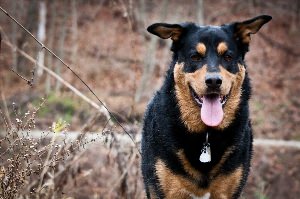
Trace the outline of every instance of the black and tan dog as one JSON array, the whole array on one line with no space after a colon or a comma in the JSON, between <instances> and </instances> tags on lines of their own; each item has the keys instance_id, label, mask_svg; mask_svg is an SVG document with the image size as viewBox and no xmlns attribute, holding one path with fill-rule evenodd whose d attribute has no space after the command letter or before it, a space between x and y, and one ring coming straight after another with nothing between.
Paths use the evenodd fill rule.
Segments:
<instances>
[{"instance_id":1,"label":"black and tan dog","mask_svg":"<svg viewBox=\"0 0 300 199\"><path fill-rule=\"evenodd\" d=\"M223 199L238 198L246 181L249 171L252 152L252 136L248 105L251 89L244 58L249 46L251 34L255 34L264 24L271 20L270 16L262 15L246 21L227 24L219 26L199 26L193 23L173 24L157 23L148 27L148 31L164 39L172 38L173 61L167 73L165 81L162 87L156 94L150 103L146 112L143 130L142 145L142 168L147 198L200 198Z\"/></svg>"}]
</instances>

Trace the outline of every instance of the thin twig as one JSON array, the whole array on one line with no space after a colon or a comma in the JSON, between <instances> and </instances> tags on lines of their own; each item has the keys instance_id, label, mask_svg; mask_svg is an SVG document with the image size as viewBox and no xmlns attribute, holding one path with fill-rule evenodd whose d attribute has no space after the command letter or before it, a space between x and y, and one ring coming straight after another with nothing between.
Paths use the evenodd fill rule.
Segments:
<instances>
[{"instance_id":1,"label":"thin twig","mask_svg":"<svg viewBox=\"0 0 300 199\"><path fill-rule=\"evenodd\" d=\"M4 112L6 116L7 120L7 124L6 126L8 127L7 125L9 125L9 127L7 130L11 128L12 126L12 121L11 121L7 105L6 99L3 92L1 92L1 96L4 108ZM0 90L2 90L1 88Z\"/></svg>"},{"instance_id":2,"label":"thin twig","mask_svg":"<svg viewBox=\"0 0 300 199\"><path fill-rule=\"evenodd\" d=\"M31 86L32 86L31 81L27 79L21 75L13 69L15 67L12 67L9 69L19 77L25 81L26 81L27 84Z\"/></svg>"},{"instance_id":3,"label":"thin twig","mask_svg":"<svg viewBox=\"0 0 300 199\"><path fill-rule=\"evenodd\" d=\"M0 32L0 54L1 52L1 48L2 36Z\"/></svg>"},{"instance_id":4,"label":"thin twig","mask_svg":"<svg viewBox=\"0 0 300 199\"><path fill-rule=\"evenodd\" d=\"M50 164L49 163L50 156L54 149L55 149L54 146L56 138L56 134L53 134L53 135L51 139L50 146L48 151L47 156L44 162L43 169L41 173L39 183L37 189L38 193L39 192L43 189L42 184L43 186L44 177L46 173L48 170ZM41 194L38 194L38 199L40 195Z\"/></svg>"},{"instance_id":5,"label":"thin twig","mask_svg":"<svg viewBox=\"0 0 300 199\"><path fill-rule=\"evenodd\" d=\"M22 79L26 81L28 85L32 87L34 83L34 80L35 72L39 64L38 65L39 61L40 55L42 51L44 48L44 46L42 46L38 53L36 58L35 61L35 65L31 72L32 74L31 79L29 80L21 75L13 69L17 67L16 66L12 66L10 70L13 72Z\"/></svg>"},{"instance_id":6,"label":"thin twig","mask_svg":"<svg viewBox=\"0 0 300 199\"><path fill-rule=\"evenodd\" d=\"M30 81L30 85L32 86L34 82L35 71L36 71L40 62L39 63L40 57L44 48L44 45L42 45L40 50L38 51L37 56L35 61L35 65L32 71L30 72L32 72L32 76Z\"/></svg>"},{"instance_id":7,"label":"thin twig","mask_svg":"<svg viewBox=\"0 0 300 199\"><path fill-rule=\"evenodd\" d=\"M2 116L3 122L4 122L6 126L6 130L10 129L10 128L7 121L5 116L1 109L0 110L0 115Z\"/></svg>"},{"instance_id":8,"label":"thin twig","mask_svg":"<svg viewBox=\"0 0 300 199\"><path fill-rule=\"evenodd\" d=\"M127 166L120 177L118 179L112 186L108 193L109 196L114 190L116 190L117 187L122 181L128 172L129 170L132 166L137 156L137 155L134 151L130 159L130 160L127 164Z\"/></svg>"}]
</instances>

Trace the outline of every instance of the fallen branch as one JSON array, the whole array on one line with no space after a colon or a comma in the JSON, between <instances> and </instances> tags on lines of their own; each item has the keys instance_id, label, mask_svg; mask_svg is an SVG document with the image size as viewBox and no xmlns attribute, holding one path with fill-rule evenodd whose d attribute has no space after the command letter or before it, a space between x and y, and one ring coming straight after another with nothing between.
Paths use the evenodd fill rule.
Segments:
<instances>
[{"instance_id":1,"label":"fallen branch","mask_svg":"<svg viewBox=\"0 0 300 199\"><path fill-rule=\"evenodd\" d=\"M282 147L289 148L300 149L300 141L290 140L270 139L255 138L253 142L254 146L265 147L274 147L278 148ZM130 139L126 136L121 134L116 134L115 137L118 141L121 146L121 148L125 148L132 147L132 143ZM68 132L60 136L62 136L62 137L66 136L66 138L71 140L75 140L79 134L82 134L79 132ZM89 140L95 139L99 139L99 132L88 132L85 137ZM29 135L38 138L42 135L40 131L32 131ZM141 140L141 134L137 134L135 137L135 142L139 143ZM50 132L48 135L49 137L53 136ZM108 137L108 141L112 139Z\"/></svg>"},{"instance_id":2,"label":"fallen branch","mask_svg":"<svg viewBox=\"0 0 300 199\"><path fill-rule=\"evenodd\" d=\"M255 146L270 147L280 147L291 148L300 149L300 143L299 141L289 140L290 141L284 140L267 139L254 139L254 144Z\"/></svg>"}]
</instances>

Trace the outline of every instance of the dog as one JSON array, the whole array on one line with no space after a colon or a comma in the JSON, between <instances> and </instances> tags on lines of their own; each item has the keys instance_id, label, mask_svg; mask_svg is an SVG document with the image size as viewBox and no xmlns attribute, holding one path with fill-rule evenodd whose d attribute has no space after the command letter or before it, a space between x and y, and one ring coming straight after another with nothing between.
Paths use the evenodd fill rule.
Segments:
<instances>
[{"instance_id":1,"label":"dog","mask_svg":"<svg viewBox=\"0 0 300 199\"><path fill-rule=\"evenodd\" d=\"M251 92L251 87L244 58L249 49L251 35L257 33L263 25L270 21L273 17L266 15L261 15L245 21L228 23L220 26L203 26L191 22L179 24L156 23L146 28L149 32L163 39L172 39L171 50L173 54L171 63L162 86L149 103L144 118L141 146L142 152L141 166L147 198L163 198L174 199L199 198L222 199L235 199L239 197L246 182L249 173L252 154L252 130L249 115L249 107L248 103Z\"/></svg>"}]
</instances>

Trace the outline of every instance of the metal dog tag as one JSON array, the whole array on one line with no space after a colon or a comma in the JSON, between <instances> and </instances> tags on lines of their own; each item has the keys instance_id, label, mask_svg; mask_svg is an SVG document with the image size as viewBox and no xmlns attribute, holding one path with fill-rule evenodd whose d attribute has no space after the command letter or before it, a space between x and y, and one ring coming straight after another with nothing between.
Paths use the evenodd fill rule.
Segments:
<instances>
[{"instance_id":1,"label":"metal dog tag","mask_svg":"<svg viewBox=\"0 0 300 199\"><path fill-rule=\"evenodd\" d=\"M211 153L210 144L208 142L208 132L206 136L206 141L203 145L203 149L202 147L200 158L199 157L200 162L205 163L210 162L211 160Z\"/></svg>"},{"instance_id":2,"label":"metal dog tag","mask_svg":"<svg viewBox=\"0 0 300 199\"><path fill-rule=\"evenodd\" d=\"M201 151L200 159L199 157L200 162L205 163L210 162L211 160L211 151L209 143L205 143Z\"/></svg>"}]
</instances>

